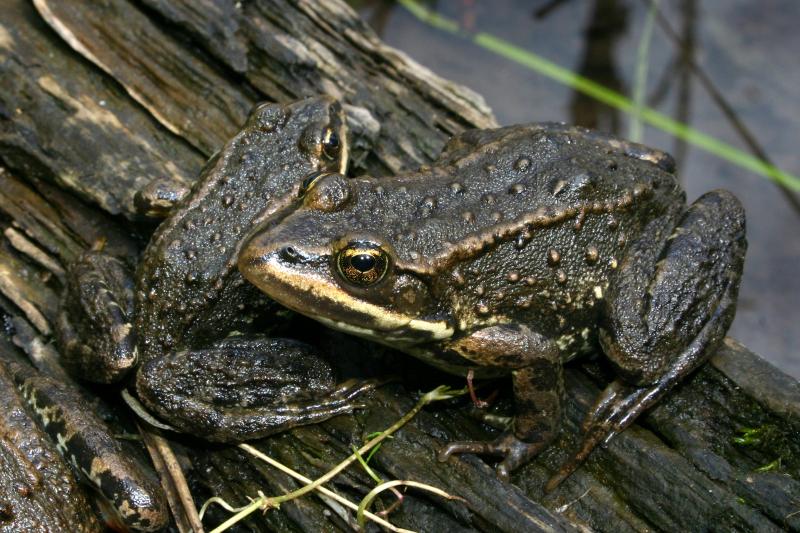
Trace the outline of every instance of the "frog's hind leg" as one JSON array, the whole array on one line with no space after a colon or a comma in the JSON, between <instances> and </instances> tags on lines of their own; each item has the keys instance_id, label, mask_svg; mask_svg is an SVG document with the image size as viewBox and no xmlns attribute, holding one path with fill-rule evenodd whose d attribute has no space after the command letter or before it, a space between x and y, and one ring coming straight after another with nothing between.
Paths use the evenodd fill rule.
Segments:
<instances>
[{"instance_id":1,"label":"frog's hind leg","mask_svg":"<svg viewBox=\"0 0 800 533\"><path fill-rule=\"evenodd\" d=\"M66 289L63 294L55 329L60 347L62 364L75 375L89 381L109 383L121 380L137 363L136 341L132 327L134 282L125 264L116 258L98 251L86 251L68 267Z\"/></svg>"},{"instance_id":2,"label":"frog's hind leg","mask_svg":"<svg viewBox=\"0 0 800 533\"><path fill-rule=\"evenodd\" d=\"M722 340L734 317L736 301L746 247L743 209L737 199L726 191L711 191L691 205L672 234L666 240L661 252L656 248L654 257L652 234L634 244L630 259L621 266L620 283L609 292L606 319L600 330L601 345L623 379L612 382L601 394L583 422L584 438L580 449L548 482L546 490L552 490L581 464L597 444L606 442L630 425L641 413L653 405L673 387L704 362Z\"/></svg>"}]
</instances>

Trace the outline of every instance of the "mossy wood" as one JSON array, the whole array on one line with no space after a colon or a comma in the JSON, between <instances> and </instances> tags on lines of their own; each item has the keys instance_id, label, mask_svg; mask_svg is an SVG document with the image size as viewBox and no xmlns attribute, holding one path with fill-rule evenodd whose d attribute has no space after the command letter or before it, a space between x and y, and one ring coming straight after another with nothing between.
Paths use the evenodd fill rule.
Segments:
<instances>
[{"instance_id":1,"label":"mossy wood","mask_svg":"<svg viewBox=\"0 0 800 533\"><path fill-rule=\"evenodd\" d=\"M386 45L342 2L107 0L100 2L6 0L0 15L0 198L0 304L8 340L0 339L2 358L19 358L23 351L43 372L59 373L51 338L65 266L83 249L103 240L106 250L134 262L152 227L137 221L133 206L134 191L156 177L191 183L203 163L238 128L253 103L327 93L344 100L354 139L354 172L379 175L416 167L433 159L449 136L466 128L495 126L495 120L479 96L439 77ZM491 437L490 431L469 417L466 401L430 407L383 445L370 463L384 479L410 479L432 484L466 500L448 502L412 491L389 519L399 526L420 531L501 531L800 530L800 386L730 338L709 363L635 425L598 451L554 493L544 496L542 484L577 443L580 419L607 376L600 360L572 366L567 371L568 408L563 437L535 461L515 473L512 484L501 483L487 464L472 455L438 463L434 455L445 440ZM371 433L387 427L413 405L416 393L451 379L397 354L296 319L282 329L311 331L346 375L400 373L401 380L377 390L355 416L338 418L254 443L265 453L312 478L324 473ZM0 531L36 527L41 530L98 529L82 493L51 448L40 442L14 399L9 381L0 374L3 418L0 422ZM178 436L173 443L183 461L197 504L215 494L238 506L257 493L279 494L297 487L297 483L231 446L213 446ZM259 531L337 531L352 528L346 513L329 501L309 496L247 519L246 526ZM332 486L357 502L375 483L355 465ZM220 522L228 515L215 507L207 524ZM103 391L118 415L124 414L111 391Z\"/></svg>"}]
</instances>

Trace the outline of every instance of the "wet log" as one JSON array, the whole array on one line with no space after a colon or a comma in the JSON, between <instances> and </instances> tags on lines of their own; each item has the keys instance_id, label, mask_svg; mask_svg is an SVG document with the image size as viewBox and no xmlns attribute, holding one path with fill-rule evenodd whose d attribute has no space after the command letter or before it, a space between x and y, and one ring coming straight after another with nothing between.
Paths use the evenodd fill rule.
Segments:
<instances>
[{"instance_id":1,"label":"wet log","mask_svg":"<svg viewBox=\"0 0 800 533\"><path fill-rule=\"evenodd\" d=\"M190 184L205 160L235 131L254 102L285 101L321 92L345 101L354 144L354 173L387 174L431 161L449 136L468 127L493 127L495 121L479 96L437 76L384 44L341 2L108 0L93 2L7 0L0 18L0 158L7 169L0 171L0 309L8 325L4 331L42 372L58 372L49 343L66 265L83 249L103 240L106 250L134 263L153 227L138 220L132 202L136 190L156 177ZM398 526L421 531L503 531L800 530L800 386L729 338L712 360L627 431L591 455L587 463L553 493L544 495L542 485L577 443L581 415L608 378L601 359L584 361L567 369L568 416L561 439L537 459L514 474L511 484L499 482L489 464L469 455L438 463L435 452L447 440L492 438L493 431L470 418L466 401L428 407L381 448L370 463L383 479L410 479L434 485L465 500L447 501L412 490L389 519ZM296 317L281 329L312 339L336 361L343 376L400 375L400 381L376 390L357 414L294 430L254 444L260 449L312 479L324 473L373 432L387 428L413 404L418 390L428 390L442 382L459 383L395 352L335 333ZM197 506L214 494L240 506L257 493L280 494L298 487L298 483L232 446L214 446L183 436L170 437L187 471ZM330 500L311 495L264 514L252 514L245 526L256 531L338 531L353 528L353 514ZM331 487L356 502L376 484L357 465L332 482ZM26 525L6 515L0 506L0 528ZM205 524L220 523L228 514L214 506ZM498 411L508 410L508 392L502 388ZM4 342L0 351L19 357L19 350ZM73 514L71 519L94 528L86 515ZM11 445L4 428L2 458Z\"/></svg>"}]
</instances>

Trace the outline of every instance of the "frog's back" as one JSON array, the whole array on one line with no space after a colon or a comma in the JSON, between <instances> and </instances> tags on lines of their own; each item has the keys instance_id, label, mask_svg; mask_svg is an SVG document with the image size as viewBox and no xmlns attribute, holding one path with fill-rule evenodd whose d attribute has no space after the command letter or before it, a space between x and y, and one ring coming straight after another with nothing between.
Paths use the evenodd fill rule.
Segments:
<instances>
[{"instance_id":1,"label":"frog's back","mask_svg":"<svg viewBox=\"0 0 800 533\"><path fill-rule=\"evenodd\" d=\"M237 175L239 160L251 157L246 148L253 145L245 140L247 133L243 133L207 164L188 200L177 207L175 212L160 226L146 250L138 271L137 314L137 331L146 359L152 354L159 353L183 343L183 337L193 323L203 322L200 316L209 310L211 302L218 301L222 290L232 281L228 279L234 273L236 237L245 231L243 224L255 216L253 203L249 204L237 198L243 194L254 195L253 180L260 176L254 171L251 179L247 176ZM246 162L255 171L264 166L250 160ZM232 175L237 178L234 185L225 180ZM234 284L241 285L241 280L233 280Z\"/></svg>"},{"instance_id":2,"label":"frog's back","mask_svg":"<svg viewBox=\"0 0 800 533\"><path fill-rule=\"evenodd\" d=\"M558 339L567 356L587 344L591 326L596 320L596 304L603 296L630 243L650 221L670 211L684 208L684 194L672 173L672 159L661 152L578 128L549 124L472 131L455 138L445 150L439 164L409 176L372 182L372 200L360 198L360 217L384 217L376 226L389 233L400 263L430 276L440 300L447 301L462 331L488 324L520 321L538 326L541 332ZM365 222L353 221L353 227L371 227Z\"/></svg>"},{"instance_id":3,"label":"frog's back","mask_svg":"<svg viewBox=\"0 0 800 533\"><path fill-rule=\"evenodd\" d=\"M137 275L136 315L139 344L145 360L176 347L199 344L224 335L248 320L243 310L247 303L264 301L257 291L246 284L236 268L236 260L241 242L253 227L295 200L300 177L322 168L321 154L314 152L324 128L343 128L340 106L328 98L312 98L290 105L266 104L256 108L241 131L233 138L208 162L191 192L159 227L147 247ZM343 168L341 161L335 161L335 170Z\"/></svg>"}]
</instances>

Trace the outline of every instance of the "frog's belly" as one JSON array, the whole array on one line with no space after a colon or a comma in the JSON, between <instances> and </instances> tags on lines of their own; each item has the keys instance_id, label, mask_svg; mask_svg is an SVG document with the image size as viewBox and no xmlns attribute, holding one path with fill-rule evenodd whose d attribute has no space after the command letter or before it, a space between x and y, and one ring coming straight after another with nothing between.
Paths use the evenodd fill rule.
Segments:
<instances>
[{"instance_id":1,"label":"frog's belly","mask_svg":"<svg viewBox=\"0 0 800 533\"><path fill-rule=\"evenodd\" d=\"M408 353L430 365L448 373L460 376L466 376L469 371L472 370L476 378L493 378L506 375L512 372L510 368L483 366L478 365L475 361L465 358L451 352L444 352L434 349L418 348L405 351Z\"/></svg>"}]
</instances>

